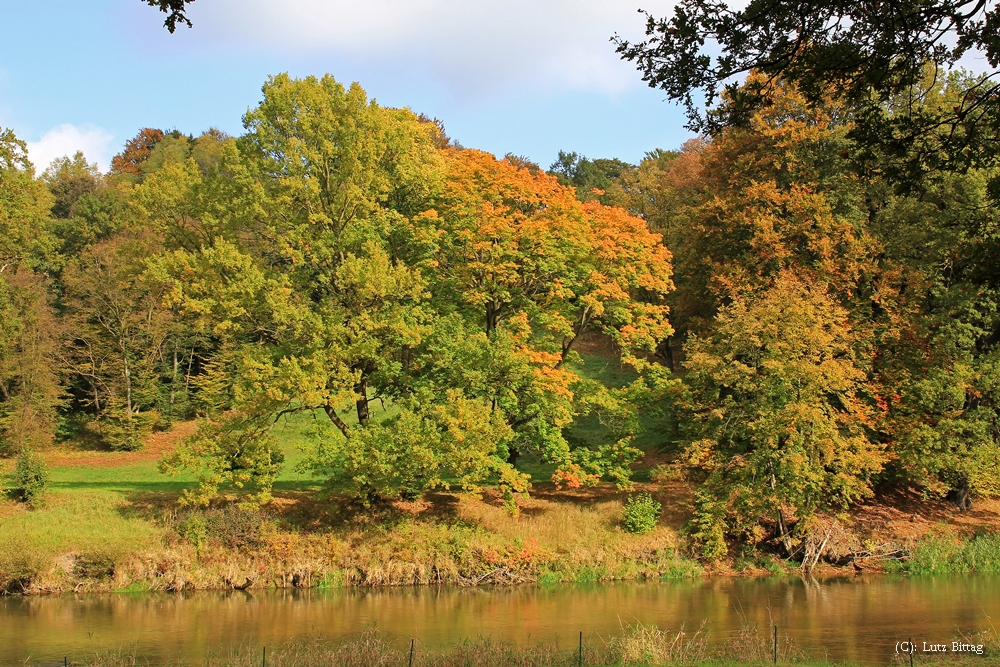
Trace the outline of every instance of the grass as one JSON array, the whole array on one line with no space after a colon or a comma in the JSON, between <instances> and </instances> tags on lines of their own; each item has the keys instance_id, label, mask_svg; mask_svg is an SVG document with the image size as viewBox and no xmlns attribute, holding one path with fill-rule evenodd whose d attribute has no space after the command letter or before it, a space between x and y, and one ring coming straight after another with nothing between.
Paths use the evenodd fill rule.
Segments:
<instances>
[{"instance_id":1,"label":"grass","mask_svg":"<svg viewBox=\"0 0 1000 667\"><path fill-rule=\"evenodd\" d=\"M156 435L146 451L123 454L74 449L53 452L47 506L30 513L8 501L0 500L0 561L0 590L38 592L65 590L173 590L187 588L227 588L250 581L254 587L376 585L443 583L472 584L692 577L701 573L699 565L680 555L678 531L664 522L647 535L633 537L621 529L621 495L606 489L534 496L523 500L521 516L512 517L497 497L439 493L422 500L367 509L320 498L316 492L322 482L300 467L314 416L303 412L280 420L274 429L286 460L274 489L276 500L266 516L255 517L253 546L231 543L216 514L182 509L175 502L181 491L196 483L193 473L170 477L159 472L156 460L184 434L180 430ZM587 357L580 371L611 386L623 386L635 375L612 358ZM525 456L521 460L536 481L546 482L554 467ZM598 442L603 427L585 422L574 427L576 440ZM392 416L393 405L372 404L376 417Z\"/></svg>"},{"instance_id":2,"label":"grass","mask_svg":"<svg viewBox=\"0 0 1000 667\"><path fill-rule=\"evenodd\" d=\"M106 491L49 492L42 508L29 512L9 503L0 506L0 591L20 592L30 585L37 590L62 590L64 582L74 575L76 580L101 579L111 575L117 562L138 550L160 548L164 531L146 519L129 516L123 510L128 506L120 494Z\"/></svg>"},{"instance_id":3,"label":"grass","mask_svg":"<svg viewBox=\"0 0 1000 667\"><path fill-rule=\"evenodd\" d=\"M932 535L919 542L912 550L907 560L889 562L886 570L918 575L957 574L965 575L976 574L1000 574L1000 533L984 533L967 540L954 535Z\"/></svg>"},{"instance_id":4,"label":"grass","mask_svg":"<svg viewBox=\"0 0 1000 667\"><path fill-rule=\"evenodd\" d=\"M599 381L606 386L618 388L626 386L638 378L637 373L630 367L624 364L617 358L592 355L581 355L581 361L571 364L570 368L585 378ZM668 417L656 415L640 415L641 431L633 438L633 445L644 451L661 450L670 446L675 438L673 434L673 425ZM609 441L609 432L596 415L590 415L576 420L567 433L570 439L578 443L592 445L602 444Z\"/></svg>"},{"instance_id":5,"label":"grass","mask_svg":"<svg viewBox=\"0 0 1000 667\"><path fill-rule=\"evenodd\" d=\"M94 451L92 458L106 458L109 462L93 465L84 457L79 464L50 466L51 489L62 491L84 491L153 492L177 493L194 485L196 476L189 472L170 477L159 472L156 458L112 466L114 454ZM281 418L272 431L281 447L285 462L275 485L276 490L301 491L319 488L323 482L311 473L298 468L306 456L305 450L310 438L309 433L315 414L298 413ZM637 377L633 370L611 357L587 355L573 367L585 377L598 380L609 386L624 386ZM590 444L606 443L608 434L597 418L592 416L579 420L569 431L569 436L576 442ZM664 425L651 418L643 424L645 430L635 441L640 448L649 449L663 442ZM547 481L555 469L555 464L545 463L530 455L525 455L518 464L537 481ZM392 403L373 402L370 407L374 419L390 418L396 411ZM358 423L354 410L343 413L342 417L349 425ZM4 463L0 460L0 473ZM88 452L76 451L82 455Z\"/></svg>"},{"instance_id":6,"label":"grass","mask_svg":"<svg viewBox=\"0 0 1000 667\"><path fill-rule=\"evenodd\" d=\"M206 667L254 667L265 663L270 667L411 667L573 667L579 665L594 667L648 667L674 665L717 667L728 665L798 665L806 667L831 663L812 659L787 639L778 642L776 661L771 638L750 623L734 636L720 642L712 642L703 628L696 631L666 631L651 625L625 626L622 634L608 638L588 638L581 648L563 649L551 642L525 646L484 637L443 648L428 648L418 643L400 646L372 628L355 637L335 642L320 639L291 642L269 648L265 656L262 647L250 645L234 646L227 652L212 655L205 662ZM135 646L96 654L82 664L94 667L134 667L144 661ZM978 665L997 665L995 642L989 642L986 654L963 659L921 660L919 664Z\"/></svg>"}]
</instances>

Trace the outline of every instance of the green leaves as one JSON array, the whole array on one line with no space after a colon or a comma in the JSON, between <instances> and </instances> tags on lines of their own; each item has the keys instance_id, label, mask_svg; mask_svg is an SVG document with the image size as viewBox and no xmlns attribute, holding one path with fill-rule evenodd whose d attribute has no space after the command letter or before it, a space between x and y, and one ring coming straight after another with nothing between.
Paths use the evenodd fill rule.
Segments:
<instances>
[{"instance_id":1,"label":"green leaves","mask_svg":"<svg viewBox=\"0 0 1000 667\"><path fill-rule=\"evenodd\" d=\"M513 433L501 414L482 401L466 398L460 390L453 389L438 397L427 390L420 391L399 402L397 415L363 429L352 430L346 439L335 438L326 440L314 455L312 468L330 475L330 485L339 492L362 498L395 498L401 495L418 496L428 489L453 487L474 492L487 482L501 481L514 485L514 491L523 491L528 477L519 473L500 456Z\"/></svg>"}]
</instances>

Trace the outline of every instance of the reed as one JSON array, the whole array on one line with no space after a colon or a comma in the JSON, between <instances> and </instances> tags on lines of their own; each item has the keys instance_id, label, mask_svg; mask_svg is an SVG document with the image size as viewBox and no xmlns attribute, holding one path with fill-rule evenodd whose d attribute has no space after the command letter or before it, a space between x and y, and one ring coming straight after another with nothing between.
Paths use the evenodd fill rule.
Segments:
<instances>
[{"instance_id":1,"label":"reed","mask_svg":"<svg viewBox=\"0 0 1000 667\"><path fill-rule=\"evenodd\" d=\"M412 667L578 667L582 664L591 667L649 667L663 665L773 665L771 638L749 624L737 635L713 645L704 625L695 632L662 630L653 625L636 624L624 626L621 634L610 638L588 637L581 653L577 646L567 649L554 643L541 643L523 646L514 642L485 637L467 640L446 648L428 648L417 642L412 661ZM340 641L316 639L295 641L267 648L266 667L411 667L409 647L398 644L374 628L369 628L356 637ZM260 667L265 664L264 647L243 644L210 656L204 662L205 667ZM81 664L91 667L132 667L145 662L133 646L94 654ZM779 646L778 665L809 665L807 657L788 640Z\"/></svg>"},{"instance_id":2,"label":"reed","mask_svg":"<svg viewBox=\"0 0 1000 667\"><path fill-rule=\"evenodd\" d=\"M943 574L1000 574L1000 533L983 533L967 540L953 535L945 536L941 535L931 536L919 542L912 550L908 559L894 563L887 569L918 575Z\"/></svg>"}]
</instances>

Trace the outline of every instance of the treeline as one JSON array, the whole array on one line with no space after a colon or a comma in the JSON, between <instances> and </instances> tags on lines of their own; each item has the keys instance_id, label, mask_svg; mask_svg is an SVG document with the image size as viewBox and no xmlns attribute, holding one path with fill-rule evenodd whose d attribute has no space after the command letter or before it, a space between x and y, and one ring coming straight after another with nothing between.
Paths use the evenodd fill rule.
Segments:
<instances>
[{"instance_id":1,"label":"treeline","mask_svg":"<svg viewBox=\"0 0 1000 667\"><path fill-rule=\"evenodd\" d=\"M852 139L853 115L835 101L808 104L791 85L778 85L769 104L746 122L671 151L653 151L638 165L563 153L548 172L512 154L503 159L455 145L435 120L374 104L356 84L347 89L329 77L294 80L283 74L269 79L239 138L212 131L196 137L147 129L130 141L103 175L79 155L57 161L36 179L23 145L8 130L0 138L0 444L6 456L66 438L117 449L136 449L151 429L199 416L200 430L162 464L164 470L194 469L201 481L185 500L205 504L224 491L263 504L284 461L272 431L294 413L311 418L306 465L329 480L331 491L362 500L418 495L431 487L499 485L512 509L530 481L516 464L523 453L558 465L552 481L573 486L611 480L627 488L643 414L665 414L674 430L663 446L698 486L691 536L708 557L726 554L728 541L795 540L810 532L816 513L841 511L882 484L910 485L967 507L970 496L1000 491L997 392L1000 388L1000 308L997 209L991 195L992 167L927 168L919 179L901 182L892 162L920 157L880 154ZM621 389L586 378L576 348L588 334L608 337L639 378ZM961 74L929 82L905 103L950 109L975 82ZM571 425L590 414L604 430L600 445L585 445L568 436Z\"/></svg>"}]
</instances>

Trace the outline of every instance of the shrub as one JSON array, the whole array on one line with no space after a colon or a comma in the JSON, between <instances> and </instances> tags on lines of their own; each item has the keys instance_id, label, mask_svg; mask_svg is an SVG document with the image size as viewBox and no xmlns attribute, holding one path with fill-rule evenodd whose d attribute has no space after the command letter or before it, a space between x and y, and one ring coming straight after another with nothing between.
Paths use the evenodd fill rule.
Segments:
<instances>
[{"instance_id":1,"label":"shrub","mask_svg":"<svg viewBox=\"0 0 1000 667\"><path fill-rule=\"evenodd\" d=\"M656 526L661 510L661 504L653 499L650 494L646 493L629 498L623 509L625 531L636 534L643 534L649 532Z\"/></svg>"},{"instance_id":2,"label":"shrub","mask_svg":"<svg viewBox=\"0 0 1000 667\"><path fill-rule=\"evenodd\" d=\"M116 566L116 561L115 554L103 549L99 549L88 553L84 553L79 556L76 561L73 568L73 572L76 576L89 579L100 579L113 577Z\"/></svg>"},{"instance_id":3,"label":"shrub","mask_svg":"<svg viewBox=\"0 0 1000 667\"><path fill-rule=\"evenodd\" d=\"M152 431L159 419L159 414L155 410L138 413L134 413L127 409L113 409L101 418L100 422L102 435L107 446L114 451L136 451L142 448L145 439Z\"/></svg>"},{"instance_id":4,"label":"shrub","mask_svg":"<svg viewBox=\"0 0 1000 667\"><path fill-rule=\"evenodd\" d=\"M18 457L13 476L13 486L11 490L14 499L34 507L40 504L45 487L48 481L48 473L44 461L29 449L24 447Z\"/></svg>"},{"instance_id":5,"label":"shrub","mask_svg":"<svg viewBox=\"0 0 1000 667\"><path fill-rule=\"evenodd\" d=\"M205 511L204 515L208 534L211 538L217 540L227 549L240 550L252 550L260 547L263 539L263 526L270 521L270 517L266 512L250 507L242 507L238 505L229 505L221 509Z\"/></svg>"},{"instance_id":6,"label":"shrub","mask_svg":"<svg viewBox=\"0 0 1000 667\"><path fill-rule=\"evenodd\" d=\"M189 515L182 521L178 524L177 531L180 536L189 542L200 551L205 548L209 541L209 528L208 523L204 515L199 512L194 512Z\"/></svg>"}]
</instances>

